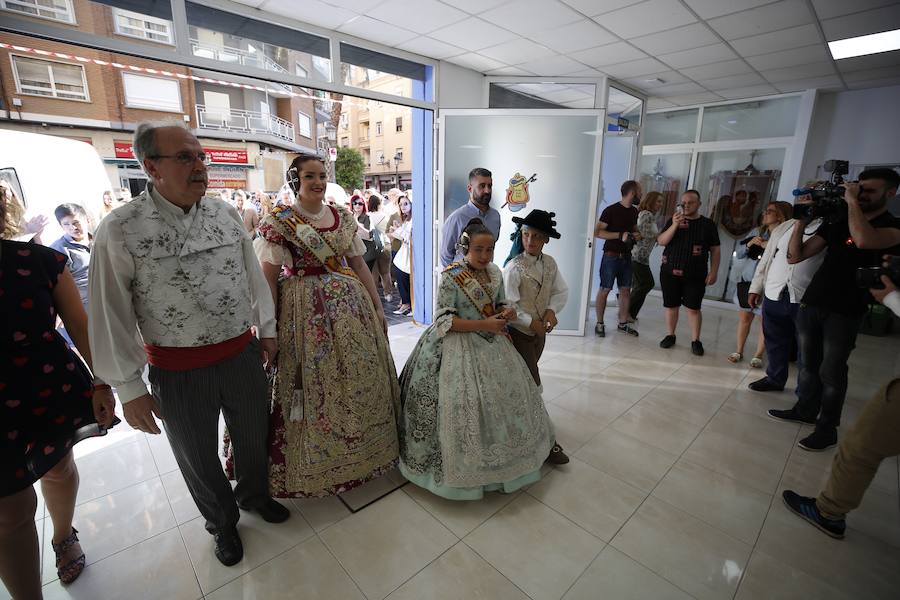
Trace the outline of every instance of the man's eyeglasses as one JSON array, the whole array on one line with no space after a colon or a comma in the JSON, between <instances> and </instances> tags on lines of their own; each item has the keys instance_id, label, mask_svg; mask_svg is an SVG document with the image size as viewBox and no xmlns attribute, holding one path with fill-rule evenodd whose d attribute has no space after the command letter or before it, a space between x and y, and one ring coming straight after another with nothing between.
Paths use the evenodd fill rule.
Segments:
<instances>
[{"instance_id":1,"label":"man's eyeglasses","mask_svg":"<svg viewBox=\"0 0 900 600\"><path fill-rule=\"evenodd\" d=\"M189 152L180 152L174 155L157 155L147 157L153 159L169 158L174 160L180 164L186 166L194 164L197 160L201 161L204 165L209 165L211 162L211 157L204 152L195 153Z\"/></svg>"}]
</instances>

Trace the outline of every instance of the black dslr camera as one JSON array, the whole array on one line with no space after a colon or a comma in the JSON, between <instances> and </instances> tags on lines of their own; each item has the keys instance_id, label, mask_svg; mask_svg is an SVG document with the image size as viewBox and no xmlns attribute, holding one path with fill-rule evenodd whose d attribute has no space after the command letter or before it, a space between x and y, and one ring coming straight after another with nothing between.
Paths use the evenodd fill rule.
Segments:
<instances>
[{"instance_id":1,"label":"black dslr camera","mask_svg":"<svg viewBox=\"0 0 900 600\"><path fill-rule=\"evenodd\" d=\"M849 161L832 159L825 162L823 166L824 170L831 173L830 180L810 188L797 189L793 191L794 196L810 195L813 201L808 204L795 204L793 208L793 218L807 220L821 218L828 222L838 222L847 218L847 206L843 196L845 192L843 175L849 174Z\"/></svg>"},{"instance_id":2,"label":"black dslr camera","mask_svg":"<svg viewBox=\"0 0 900 600\"><path fill-rule=\"evenodd\" d=\"M884 289L885 285L881 280L881 275L886 275L896 285L900 286L900 256L892 256L886 266L866 267L861 267L857 269L857 285L861 288L865 288Z\"/></svg>"}]
</instances>

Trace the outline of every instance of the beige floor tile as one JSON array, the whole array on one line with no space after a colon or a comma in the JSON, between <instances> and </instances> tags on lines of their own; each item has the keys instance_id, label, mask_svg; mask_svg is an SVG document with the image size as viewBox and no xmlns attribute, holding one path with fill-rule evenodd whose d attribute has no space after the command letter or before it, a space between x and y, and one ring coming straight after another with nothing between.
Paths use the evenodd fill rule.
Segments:
<instances>
[{"instance_id":1,"label":"beige floor tile","mask_svg":"<svg viewBox=\"0 0 900 600\"><path fill-rule=\"evenodd\" d=\"M600 355L601 356L571 351L557 355L549 360L540 360L539 367L542 378L545 374L556 377L573 378L581 380L597 374L618 361L619 357Z\"/></svg>"},{"instance_id":2,"label":"beige floor tile","mask_svg":"<svg viewBox=\"0 0 900 600\"><path fill-rule=\"evenodd\" d=\"M454 535L404 493L395 493L330 527L321 533L320 537L362 590L369 600L380 600L458 541Z\"/></svg>"},{"instance_id":3,"label":"beige floor tile","mask_svg":"<svg viewBox=\"0 0 900 600\"><path fill-rule=\"evenodd\" d=\"M364 484L341 495L342 499L349 505L352 510L357 510L383 496L393 492L399 488L400 484L385 475Z\"/></svg>"},{"instance_id":4,"label":"beige floor tile","mask_svg":"<svg viewBox=\"0 0 900 600\"><path fill-rule=\"evenodd\" d=\"M317 533L352 514L336 496L317 498L293 499L290 501Z\"/></svg>"},{"instance_id":5,"label":"beige floor tile","mask_svg":"<svg viewBox=\"0 0 900 600\"><path fill-rule=\"evenodd\" d=\"M732 391L725 403L724 408L762 418L768 418L766 414L769 409L786 410L794 406L796 399L793 387L786 387L782 392L758 392L748 389L746 385L742 385Z\"/></svg>"},{"instance_id":6,"label":"beige floor tile","mask_svg":"<svg viewBox=\"0 0 900 600\"><path fill-rule=\"evenodd\" d=\"M611 546L607 546L566 594L562 600L596 600L600 598L606 598L618 600L692 600L691 596Z\"/></svg>"},{"instance_id":7,"label":"beige floor tile","mask_svg":"<svg viewBox=\"0 0 900 600\"><path fill-rule=\"evenodd\" d=\"M750 555L751 547L670 505L652 497L647 499L610 544L692 595L701 599L729 599L733 597Z\"/></svg>"},{"instance_id":8,"label":"beige floor tile","mask_svg":"<svg viewBox=\"0 0 900 600\"><path fill-rule=\"evenodd\" d=\"M716 412L722 407L727 394L723 391L704 392L679 384L663 382L644 397L636 406L644 406L651 407L661 415L686 421L701 426L705 426Z\"/></svg>"},{"instance_id":9,"label":"beige floor tile","mask_svg":"<svg viewBox=\"0 0 900 600\"><path fill-rule=\"evenodd\" d=\"M528 600L529 597L461 541L404 584L387 598L390 600L455 600L463 598L470 600Z\"/></svg>"},{"instance_id":10,"label":"beige floor tile","mask_svg":"<svg viewBox=\"0 0 900 600\"><path fill-rule=\"evenodd\" d=\"M205 519L200 517L179 527L185 542L193 567L204 593L208 593L218 588L309 538L314 535L313 530L288 501L281 502L292 509L291 516L286 522L275 524L265 522L256 514L242 511L238 527L238 531L243 543L244 555L242 561L231 567L225 567L215 558L213 537L205 530Z\"/></svg>"},{"instance_id":11,"label":"beige floor tile","mask_svg":"<svg viewBox=\"0 0 900 600\"><path fill-rule=\"evenodd\" d=\"M561 445L567 454L572 455L605 427L606 423L588 416L572 412L554 403L546 403L546 408L553 424L557 443Z\"/></svg>"},{"instance_id":12,"label":"beige floor tile","mask_svg":"<svg viewBox=\"0 0 900 600\"><path fill-rule=\"evenodd\" d=\"M578 385L583 381L583 377L569 375L559 376L548 373L541 376L542 386L543 390L542 395L545 402L549 402Z\"/></svg>"},{"instance_id":13,"label":"beige floor tile","mask_svg":"<svg viewBox=\"0 0 900 600\"><path fill-rule=\"evenodd\" d=\"M632 437L607 428L587 443L576 453L576 457L609 474L646 492L650 492L676 460L677 456L660 450Z\"/></svg>"},{"instance_id":14,"label":"beige floor tile","mask_svg":"<svg viewBox=\"0 0 900 600\"><path fill-rule=\"evenodd\" d=\"M722 359L725 364L720 364L720 357L710 353L702 357L692 357L689 362L669 377L667 381L672 383L689 384L702 391L732 390L743 380L747 370L737 369Z\"/></svg>"},{"instance_id":15,"label":"beige floor tile","mask_svg":"<svg viewBox=\"0 0 900 600\"><path fill-rule=\"evenodd\" d=\"M799 597L815 598L817 600L852 600L852 597L847 595L824 582L762 552L755 550L752 554L748 568L741 582L735 600L756 600L764 598L768 600L795 600Z\"/></svg>"},{"instance_id":16,"label":"beige floor tile","mask_svg":"<svg viewBox=\"0 0 900 600\"><path fill-rule=\"evenodd\" d=\"M557 511L594 535L608 542L631 515L646 496L646 493L603 472L574 457L570 463L554 470L543 479L529 488L528 493L546 505Z\"/></svg>"},{"instance_id":17,"label":"beige floor tile","mask_svg":"<svg viewBox=\"0 0 900 600\"><path fill-rule=\"evenodd\" d=\"M756 549L775 559L802 571L855 598L876 599L891 599L897 597L897 591L900 587L900 550L848 527L847 538L835 541L789 511L778 496L774 501L763 528Z\"/></svg>"},{"instance_id":18,"label":"beige floor tile","mask_svg":"<svg viewBox=\"0 0 900 600\"><path fill-rule=\"evenodd\" d=\"M786 448L775 449L712 431L706 428L683 454L684 459L735 479L767 494L773 494L779 481L790 450Z\"/></svg>"},{"instance_id":19,"label":"beige floor tile","mask_svg":"<svg viewBox=\"0 0 900 600\"><path fill-rule=\"evenodd\" d=\"M456 501L442 498L420 487L410 484L403 488L404 492L458 537L463 538L497 512L515 499L520 493L504 494L496 492L487 493L481 500L473 501Z\"/></svg>"},{"instance_id":20,"label":"beige floor tile","mask_svg":"<svg viewBox=\"0 0 900 600\"><path fill-rule=\"evenodd\" d=\"M523 494L466 537L464 541L488 562L535 600L559 599L603 548L604 543L530 496Z\"/></svg>"},{"instance_id":21,"label":"beige floor tile","mask_svg":"<svg viewBox=\"0 0 900 600\"><path fill-rule=\"evenodd\" d=\"M80 477L78 503L84 503L158 476L158 472L150 448L144 440L137 440L131 443L127 443L85 455L76 460Z\"/></svg>"},{"instance_id":22,"label":"beige floor tile","mask_svg":"<svg viewBox=\"0 0 900 600\"><path fill-rule=\"evenodd\" d=\"M755 444L773 450L790 450L794 447L799 425L787 423L768 418L764 414L755 416L723 408L710 421L705 430L727 435L737 440Z\"/></svg>"},{"instance_id":23,"label":"beige floor tile","mask_svg":"<svg viewBox=\"0 0 900 600\"><path fill-rule=\"evenodd\" d=\"M156 435L147 435L146 437L155 461L158 470L161 475L175 470L179 468L172 450L169 441L164 432L162 434Z\"/></svg>"},{"instance_id":24,"label":"beige floor tile","mask_svg":"<svg viewBox=\"0 0 900 600\"><path fill-rule=\"evenodd\" d=\"M79 537L88 565L98 562L118 552L175 527L176 523L163 487L158 477L117 492L76 506L73 524L79 532ZM47 583L56 579L55 556L51 546L52 534L46 538L43 553L43 582Z\"/></svg>"},{"instance_id":25,"label":"beige floor tile","mask_svg":"<svg viewBox=\"0 0 900 600\"><path fill-rule=\"evenodd\" d=\"M314 537L245 574L206 596L207 600L286 600L290 599L315 600L366 600L364 596L338 562L318 538Z\"/></svg>"},{"instance_id":26,"label":"beige floor tile","mask_svg":"<svg viewBox=\"0 0 900 600\"><path fill-rule=\"evenodd\" d=\"M200 516L200 512L190 493L180 470L176 470L164 474L160 476L163 485L171 507L178 525L186 523Z\"/></svg>"},{"instance_id":27,"label":"beige floor tile","mask_svg":"<svg viewBox=\"0 0 900 600\"><path fill-rule=\"evenodd\" d=\"M604 371L606 375L635 378L649 383L653 382L660 383L667 379L682 366L678 363L673 361L646 359L642 353L634 356L622 358Z\"/></svg>"},{"instance_id":28,"label":"beige floor tile","mask_svg":"<svg viewBox=\"0 0 900 600\"><path fill-rule=\"evenodd\" d=\"M143 600L196 600L202 596L181 536L176 528L163 533L86 568L80 577L66 588L57 581L43 587L44 600L61 600L73 598L81 600L127 600L139 598Z\"/></svg>"},{"instance_id":29,"label":"beige floor tile","mask_svg":"<svg viewBox=\"0 0 900 600\"><path fill-rule=\"evenodd\" d=\"M621 433L629 435L646 443L669 453L679 455L687 448L700 432L702 426L672 416L656 410L652 407L638 404L629 410L612 423L611 428Z\"/></svg>"},{"instance_id":30,"label":"beige floor tile","mask_svg":"<svg viewBox=\"0 0 900 600\"><path fill-rule=\"evenodd\" d=\"M653 496L668 503L750 545L755 543L770 505L772 497L736 480L681 459L673 467L653 491Z\"/></svg>"},{"instance_id":31,"label":"beige floor tile","mask_svg":"<svg viewBox=\"0 0 900 600\"><path fill-rule=\"evenodd\" d=\"M608 393L609 389L600 384L593 382L586 382L571 389L555 398L550 402L572 413L592 419L603 428L616 419L634 405L639 398L631 397L622 397L622 390L617 394Z\"/></svg>"}]
</instances>

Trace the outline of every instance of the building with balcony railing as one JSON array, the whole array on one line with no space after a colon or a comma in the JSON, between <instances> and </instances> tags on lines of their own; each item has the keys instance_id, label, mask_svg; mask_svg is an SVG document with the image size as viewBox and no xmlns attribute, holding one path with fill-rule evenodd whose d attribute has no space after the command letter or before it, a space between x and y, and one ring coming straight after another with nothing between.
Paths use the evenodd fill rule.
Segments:
<instances>
[{"instance_id":1,"label":"building with balcony railing","mask_svg":"<svg viewBox=\"0 0 900 600\"><path fill-rule=\"evenodd\" d=\"M295 128L293 124L269 113L207 106L198 104L196 108L196 113L198 128L213 129L245 133L268 134L294 143Z\"/></svg>"}]
</instances>

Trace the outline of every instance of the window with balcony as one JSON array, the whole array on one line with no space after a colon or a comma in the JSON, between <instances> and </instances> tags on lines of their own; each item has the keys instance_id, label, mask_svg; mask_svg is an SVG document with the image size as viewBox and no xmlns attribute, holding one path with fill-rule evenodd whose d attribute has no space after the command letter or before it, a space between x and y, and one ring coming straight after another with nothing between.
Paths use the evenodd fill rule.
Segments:
<instances>
[{"instance_id":1,"label":"window with balcony","mask_svg":"<svg viewBox=\"0 0 900 600\"><path fill-rule=\"evenodd\" d=\"M376 136L377 134L379 136L383 134L383 126L381 121L377 121L379 122L376 122Z\"/></svg>"},{"instance_id":2,"label":"window with balcony","mask_svg":"<svg viewBox=\"0 0 900 600\"><path fill-rule=\"evenodd\" d=\"M295 63L295 75L306 78L309 76L309 72L301 63Z\"/></svg>"},{"instance_id":3,"label":"window with balcony","mask_svg":"<svg viewBox=\"0 0 900 600\"><path fill-rule=\"evenodd\" d=\"M89 99L87 83L83 66L57 62L40 60L14 55L12 59L15 75L17 90L20 94L43 96L62 99L87 101Z\"/></svg>"},{"instance_id":4,"label":"window with balcony","mask_svg":"<svg viewBox=\"0 0 900 600\"><path fill-rule=\"evenodd\" d=\"M382 165L384 164L385 160L384 152L382 150L378 150L377 152L376 150L376 160L377 164Z\"/></svg>"},{"instance_id":5,"label":"window with balcony","mask_svg":"<svg viewBox=\"0 0 900 600\"><path fill-rule=\"evenodd\" d=\"M179 113L183 112L180 87L178 80L168 78L152 77L126 72L122 74L126 104L130 108L157 110Z\"/></svg>"},{"instance_id":6,"label":"window with balcony","mask_svg":"<svg viewBox=\"0 0 900 600\"><path fill-rule=\"evenodd\" d=\"M394 158L396 162L399 162L403 160L403 149L402 147L400 148L396 148L396 150Z\"/></svg>"},{"instance_id":7,"label":"window with balcony","mask_svg":"<svg viewBox=\"0 0 900 600\"><path fill-rule=\"evenodd\" d=\"M340 116L340 122L339 122L341 129L347 129L349 125L349 122L347 113L342 113Z\"/></svg>"},{"instance_id":8,"label":"window with balcony","mask_svg":"<svg viewBox=\"0 0 900 600\"><path fill-rule=\"evenodd\" d=\"M299 135L304 137L311 138L312 136L311 129L312 131L312 121L310 116L302 112L298 112L298 131Z\"/></svg>"},{"instance_id":9,"label":"window with balcony","mask_svg":"<svg viewBox=\"0 0 900 600\"><path fill-rule=\"evenodd\" d=\"M402 132L403 130L403 118L401 117L397 117L395 121L395 128L396 132Z\"/></svg>"},{"instance_id":10,"label":"window with balcony","mask_svg":"<svg viewBox=\"0 0 900 600\"><path fill-rule=\"evenodd\" d=\"M345 137L347 136L341 138L341 146L344 147L349 147L350 144L349 137Z\"/></svg>"},{"instance_id":11,"label":"window with balcony","mask_svg":"<svg viewBox=\"0 0 900 600\"><path fill-rule=\"evenodd\" d=\"M67 23L75 23L74 10L71 0L0 0L0 7L8 11L45 19Z\"/></svg>"},{"instance_id":12,"label":"window with balcony","mask_svg":"<svg viewBox=\"0 0 900 600\"><path fill-rule=\"evenodd\" d=\"M165 44L174 44L173 25L170 21L116 8L113 8L113 15L116 33L127 36Z\"/></svg>"}]
</instances>

